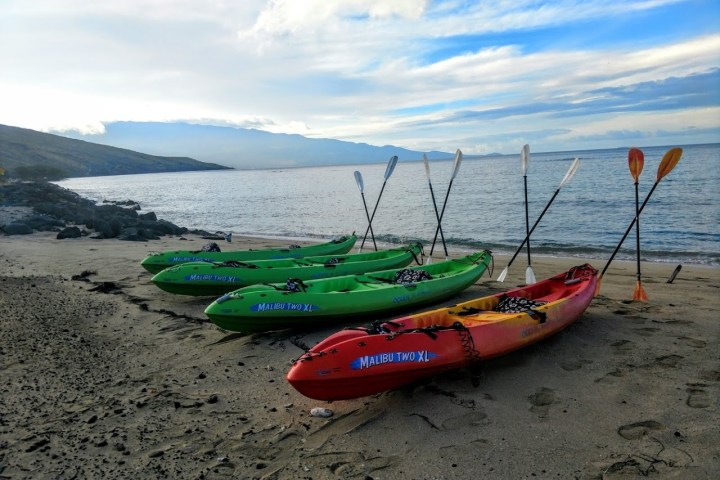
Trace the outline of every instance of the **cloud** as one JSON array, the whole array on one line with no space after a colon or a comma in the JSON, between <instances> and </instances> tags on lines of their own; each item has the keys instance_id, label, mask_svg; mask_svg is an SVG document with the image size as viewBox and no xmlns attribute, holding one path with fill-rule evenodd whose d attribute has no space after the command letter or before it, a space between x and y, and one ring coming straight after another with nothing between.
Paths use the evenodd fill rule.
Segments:
<instances>
[{"instance_id":1,"label":"cloud","mask_svg":"<svg viewBox=\"0 0 720 480\"><path fill-rule=\"evenodd\" d=\"M571 138L590 138L664 130L652 118L673 122L661 112L699 112L703 106L718 106L719 7L683 0L578 1L574 0L497 2L385 0L249 0L241 2L197 2L190 0L128 0L124 2L88 2L81 0L5 0L0 28L0 85L0 122L40 129L99 129L103 122L122 120L157 121L181 120L264 129L278 133L292 133L428 150L483 149L515 152L516 132L554 149ZM720 120L701 115L686 119L709 139ZM650 123L648 128L612 128L626 117ZM579 125L594 129L578 133ZM664 131L681 131L669 125Z\"/></svg>"}]
</instances>

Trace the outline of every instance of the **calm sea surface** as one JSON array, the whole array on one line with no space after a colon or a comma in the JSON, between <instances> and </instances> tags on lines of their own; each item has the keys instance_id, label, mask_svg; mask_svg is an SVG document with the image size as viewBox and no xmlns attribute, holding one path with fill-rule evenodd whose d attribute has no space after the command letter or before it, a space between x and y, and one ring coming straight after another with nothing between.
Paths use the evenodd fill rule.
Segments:
<instances>
[{"instance_id":1,"label":"calm sea surface","mask_svg":"<svg viewBox=\"0 0 720 480\"><path fill-rule=\"evenodd\" d=\"M386 163L364 165L242 171L220 171L112 176L68 179L57 183L95 201L129 199L139 202L143 209L181 226L259 236L320 239L357 231L361 238L368 225L353 171L360 170L364 180L366 200L371 213L383 183ZM543 255L608 258L635 215L634 188L627 161L627 148L621 149L532 154L527 175L531 227L556 190L575 157L581 161L575 176L563 187L531 237L532 252ZM720 144L686 146L678 166L659 183L641 216L642 255L645 261L673 262L720 265ZM466 156L453 183L442 225L446 240L456 250L488 248L497 253L513 253L525 236L523 180L519 154L476 158ZM383 246L419 240L426 244L427 253L437 225L423 162L400 161L385 187L372 227ZM640 179L640 199L641 203L656 180L657 167L668 147L645 147L645 167ZM440 209L449 184L453 161L431 161L431 180ZM634 228L616 258L633 260L635 253ZM437 252L443 250L438 238Z\"/></svg>"}]
</instances>

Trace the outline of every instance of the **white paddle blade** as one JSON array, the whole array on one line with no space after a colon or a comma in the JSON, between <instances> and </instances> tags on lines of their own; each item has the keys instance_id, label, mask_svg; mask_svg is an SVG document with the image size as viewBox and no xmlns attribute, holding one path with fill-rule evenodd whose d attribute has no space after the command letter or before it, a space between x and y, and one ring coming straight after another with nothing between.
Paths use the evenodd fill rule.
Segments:
<instances>
[{"instance_id":1,"label":"white paddle blade","mask_svg":"<svg viewBox=\"0 0 720 480\"><path fill-rule=\"evenodd\" d=\"M430 256L426 258L425 264L428 265L432 263L432 257Z\"/></svg>"},{"instance_id":2,"label":"white paddle blade","mask_svg":"<svg viewBox=\"0 0 720 480\"><path fill-rule=\"evenodd\" d=\"M355 170L354 174L357 185L361 193L364 193L364 184L361 172Z\"/></svg>"},{"instance_id":3,"label":"white paddle blade","mask_svg":"<svg viewBox=\"0 0 720 480\"><path fill-rule=\"evenodd\" d=\"M456 151L456 155L454 160L453 171L451 178L451 182L455 178L459 170L461 162L462 162L462 154L461 150L457 149Z\"/></svg>"},{"instance_id":4,"label":"white paddle blade","mask_svg":"<svg viewBox=\"0 0 720 480\"><path fill-rule=\"evenodd\" d=\"M530 158L530 151L529 146L527 143L523 148L521 152L521 166L522 172L524 176L527 174L528 166Z\"/></svg>"},{"instance_id":5,"label":"white paddle blade","mask_svg":"<svg viewBox=\"0 0 720 480\"><path fill-rule=\"evenodd\" d=\"M398 156L395 156L391 157L388 163L384 177L385 181L387 181L392 174L395 168L398 161Z\"/></svg>"},{"instance_id":6,"label":"white paddle blade","mask_svg":"<svg viewBox=\"0 0 720 480\"><path fill-rule=\"evenodd\" d=\"M528 266L526 270L526 284L529 285L536 283L536 279L533 270L531 266Z\"/></svg>"},{"instance_id":7,"label":"white paddle blade","mask_svg":"<svg viewBox=\"0 0 720 480\"><path fill-rule=\"evenodd\" d=\"M423 154L423 158L424 166L428 180L430 180L430 171L429 160L426 154Z\"/></svg>"},{"instance_id":8,"label":"white paddle blade","mask_svg":"<svg viewBox=\"0 0 720 480\"><path fill-rule=\"evenodd\" d=\"M580 159L579 158L575 158L569 169L562 180L558 188L561 188L565 183L569 182L572 177L573 177L579 166Z\"/></svg>"},{"instance_id":9,"label":"white paddle blade","mask_svg":"<svg viewBox=\"0 0 720 480\"><path fill-rule=\"evenodd\" d=\"M505 267L498 277L497 280L497 281L503 283L507 275L508 271L508 267Z\"/></svg>"}]
</instances>

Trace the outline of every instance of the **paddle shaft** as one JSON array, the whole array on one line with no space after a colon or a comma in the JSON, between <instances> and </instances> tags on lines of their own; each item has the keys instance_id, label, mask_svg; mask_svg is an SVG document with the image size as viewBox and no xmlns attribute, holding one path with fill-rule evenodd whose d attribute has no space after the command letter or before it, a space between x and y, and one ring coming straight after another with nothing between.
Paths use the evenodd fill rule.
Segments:
<instances>
[{"instance_id":1,"label":"paddle shaft","mask_svg":"<svg viewBox=\"0 0 720 480\"><path fill-rule=\"evenodd\" d=\"M531 267L531 254L529 232L529 218L528 203L527 180L527 175L523 175L524 183L525 205L525 210L526 230L527 240L526 244L527 248L527 252L528 266Z\"/></svg>"},{"instance_id":2,"label":"paddle shaft","mask_svg":"<svg viewBox=\"0 0 720 480\"><path fill-rule=\"evenodd\" d=\"M380 199L384 190L387 180L385 180L382 185L379 195L372 213L369 220L369 224L364 235L363 240L360 247L360 250L362 250L368 234L371 229L371 225L372 221L373 220L378 207Z\"/></svg>"},{"instance_id":3,"label":"paddle shaft","mask_svg":"<svg viewBox=\"0 0 720 480\"><path fill-rule=\"evenodd\" d=\"M560 191L560 188L558 188L553 195L538 218L535 222L518 248L511 259L506 268L508 269L522 249L526 242L528 242L531 235L550 206Z\"/></svg>"},{"instance_id":4,"label":"paddle shaft","mask_svg":"<svg viewBox=\"0 0 720 480\"><path fill-rule=\"evenodd\" d=\"M369 228L373 243L375 249L377 252L377 247L375 239L373 230L371 224L371 220L370 216L366 202L365 196L363 192L361 192L362 199L364 207L369 224Z\"/></svg>"},{"instance_id":5,"label":"paddle shaft","mask_svg":"<svg viewBox=\"0 0 720 480\"><path fill-rule=\"evenodd\" d=\"M601 273L600 276L601 278L605 273L621 247L623 243L638 220L640 215L647 203L650 197L661 180L657 180L646 197L640 208L636 211L636 215L628 227L626 231L621 240L613 252Z\"/></svg>"},{"instance_id":6,"label":"paddle shaft","mask_svg":"<svg viewBox=\"0 0 720 480\"><path fill-rule=\"evenodd\" d=\"M637 272L636 274L638 282L641 280L641 265L640 242L640 235L639 212L639 185L637 181L634 183L635 191L635 196L636 218L636 254Z\"/></svg>"},{"instance_id":7,"label":"paddle shaft","mask_svg":"<svg viewBox=\"0 0 720 480\"><path fill-rule=\"evenodd\" d=\"M428 182L431 194L434 209L438 223L438 227L441 239L443 244L445 256L448 257L448 253L444 236L441 225L441 217L438 211L437 204L435 199L434 192L430 179L428 179Z\"/></svg>"},{"instance_id":8,"label":"paddle shaft","mask_svg":"<svg viewBox=\"0 0 720 480\"><path fill-rule=\"evenodd\" d=\"M440 215L438 219L438 224L433 240L429 256L431 257L433 253L437 238L441 228L441 223L447 203L450 192L453 182L453 180L451 180L448 187ZM447 256L447 251L446 254Z\"/></svg>"}]
</instances>

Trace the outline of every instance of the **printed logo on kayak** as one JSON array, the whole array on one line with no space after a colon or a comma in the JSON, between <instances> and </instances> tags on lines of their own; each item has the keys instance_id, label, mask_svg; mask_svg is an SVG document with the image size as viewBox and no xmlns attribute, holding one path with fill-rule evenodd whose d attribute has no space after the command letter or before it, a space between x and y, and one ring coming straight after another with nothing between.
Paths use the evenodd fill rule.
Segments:
<instances>
[{"instance_id":1,"label":"printed logo on kayak","mask_svg":"<svg viewBox=\"0 0 720 480\"><path fill-rule=\"evenodd\" d=\"M177 263L200 262L211 262L215 260L210 258L196 257L171 257L169 260L170 263Z\"/></svg>"},{"instance_id":2,"label":"printed logo on kayak","mask_svg":"<svg viewBox=\"0 0 720 480\"><path fill-rule=\"evenodd\" d=\"M433 292L427 291L419 291L421 292L410 293L397 296L392 298L392 303L404 303L424 297L429 295Z\"/></svg>"},{"instance_id":3,"label":"printed logo on kayak","mask_svg":"<svg viewBox=\"0 0 720 480\"><path fill-rule=\"evenodd\" d=\"M350 365L353 370L365 369L379 365L395 363L426 363L439 356L439 355L433 352L424 350L418 351L409 351L389 352L359 357L352 361Z\"/></svg>"},{"instance_id":4,"label":"printed logo on kayak","mask_svg":"<svg viewBox=\"0 0 720 480\"><path fill-rule=\"evenodd\" d=\"M311 304L283 302L270 302L268 303L259 303L251 306L250 310L255 312L276 311L314 312L320 310L319 306Z\"/></svg>"},{"instance_id":5,"label":"printed logo on kayak","mask_svg":"<svg viewBox=\"0 0 720 480\"><path fill-rule=\"evenodd\" d=\"M239 277L233 276L224 275L204 274L192 274L184 277L184 281L209 281L229 283L238 283L241 281Z\"/></svg>"}]
</instances>

